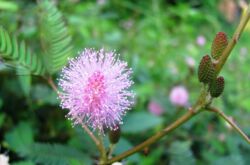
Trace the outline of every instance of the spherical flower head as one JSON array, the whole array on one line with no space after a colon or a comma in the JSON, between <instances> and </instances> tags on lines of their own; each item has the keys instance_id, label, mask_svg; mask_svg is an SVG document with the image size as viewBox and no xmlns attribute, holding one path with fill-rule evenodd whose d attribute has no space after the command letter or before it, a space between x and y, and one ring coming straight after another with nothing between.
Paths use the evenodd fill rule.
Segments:
<instances>
[{"instance_id":1,"label":"spherical flower head","mask_svg":"<svg viewBox=\"0 0 250 165\"><path fill-rule=\"evenodd\" d=\"M154 115L159 116L163 114L164 112L163 107L162 109L161 105L154 101L150 101L149 105L148 106L149 111Z\"/></svg>"},{"instance_id":2,"label":"spherical flower head","mask_svg":"<svg viewBox=\"0 0 250 165\"><path fill-rule=\"evenodd\" d=\"M86 124L94 129L99 131L99 133L103 133L105 129L116 130L118 124L122 124L122 116L130 109L133 102L134 93L128 89L134 83L129 79L132 72L131 68L127 68L127 63L120 60L114 52L107 52L102 49L98 51L91 49L85 49L79 56L69 61L69 65L63 68L62 72L59 79L59 85L62 89L62 93L58 94L61 99L61 107L69 110L67 117L72 120L74 124Z\"/></svg>"},{"instance_id":3,"label":"spherical flower head","mask_svg":"<svg viewBox=\"0 0 250 165\"><path fill-rule=\"evenodd\" d=\"M184 107L188 105L188 100L189 96L188 92L184 86L177 86L173 87L170 93L170 97L169 95L170 101L171 103L176 106Z\"/></svg>"},{"instance_id":4,"label":"spherical flower head","mask_svg":"<svg viewBox=\"0 0 250 165\"><path fill-rule=\"evenodd\" d=\"M199 35L196 40L196 43L200 46L204 46L206 43L206 38L204 36L200 35Z\"/></svg>"}]
</instances>

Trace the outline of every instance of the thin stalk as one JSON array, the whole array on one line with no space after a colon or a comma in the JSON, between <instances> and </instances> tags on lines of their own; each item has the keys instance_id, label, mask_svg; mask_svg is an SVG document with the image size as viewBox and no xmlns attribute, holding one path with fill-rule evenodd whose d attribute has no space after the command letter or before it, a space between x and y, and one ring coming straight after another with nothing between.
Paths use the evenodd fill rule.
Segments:
<instances>
[{"instance_id":1,"label":"thin stalk","mask_svg":"<svg viewBox=\"0 0 250 165\"><path fill-rule=\"evenodd\" d=\"M116 145L111 143L109 147L108 158L110 159L112 156L112 154L114 150Z\"/></svg>"},{"instance_id":2,"label":"thin stalk","mask_svg":"<svg viewBox=\"0 0 250 165\"><path fill-rule=\"evenodd\" d=\"M51 87L56 93L59 93L59 91L52 78L53 77L48 77L47 80L48 83Z\"/></svg>"},{"instance_id":3,"label":"thin stalk","mask_svg":"<svg viewBox=\"0 0 250 165\"><path fill-rule=\"evenodd\" d=\"M101 155L99 163L100 165L104 165L106 163L107 159L107 155L105 147L104 147L102 135L99 135L99 139L100 145L99 144L100 149L100 153Z\"/></svg>"},{"instance_id":4,"label":"thin stalk","mask_svg":"<svg viewBox=\"0 0 250 165\"><path fill-rule=\"evenodd\" d=\"M206 110L216 113L217 115L221 117L228 123L232 126L232 129L233 127L235 131L236 130L243 138L245 140L249 143L247 144L250 144L250 140L246 134L240 129L234 121L229 118L231 117L229 117L221 111L218 109L214 107L208 107Z\"/></svg>"},{"instance_id":5,"label":"thin stalk","mask_svg":"<svg viewBox=\"0 0 250 165\"><path fill-rule=\"evenodd\" d=\"M242 33L250 18L250 9L249 5L246 12L243 16L239 24L234 33L233 37L223 52L219 60L217 65L215 66L216 72L217 76L218 75L225 63L231 52L238 41Z\"/></svg>"},{"instance_id":6,"label":"thin stalk","mask_svg":"<svg viewBox=\"0 0 250 165\"><path fill-rule=\"evenodd\" d=\"M82 127L90 137L93 141L97 147L101 155L102 150L103 151L101 142L97 139L93 133L94 132L91 132L89 128L84 124L81 125Z\"/></svg>"}]
</instances>

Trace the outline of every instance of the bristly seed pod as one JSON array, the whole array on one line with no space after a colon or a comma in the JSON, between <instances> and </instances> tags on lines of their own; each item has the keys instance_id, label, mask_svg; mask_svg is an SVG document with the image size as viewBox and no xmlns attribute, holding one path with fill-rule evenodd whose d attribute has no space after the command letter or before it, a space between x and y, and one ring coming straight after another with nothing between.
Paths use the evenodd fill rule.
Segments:
<instances>
[{"instance_id":1,"label":"bristly seed pod","mask_svg":"<svg viewBox=\"0 0 250 165\"><path fill-rule=\"evenodd\" d=\"M218 32L215 37L212 44L211 51L211 55L214 59L218 60L227 46L228 45L228 41L227 36L224 32Z\"/></svg>"},{"instance_id":2,"label":"bristly seed pod","mask_svg":"<svg viewBox=\"0 0 250 165\"><path fill-rule=\"evenodd\" d=\"M210 57L209 55L205 55L201 60L198 70L198 75L199 81L204 83L208 83L212 82L215 78L215 70Z\"/></svg>"},{"instance_id":3,"label":"bristly seed pod","mask_svg":"<svg viewBox=\"0 0 250 165\"><path fill-rule=\"evenodd\" d=\"M222 93L224 89L224 83L225 85L224 78L221 76L219 77L210 84L210 93L212 97L219 97Z\"/></svg>"},{"instance_id":4,"label":"bristly seed pod","mask_svg":"<svg viewBox=\"0 0 250 165\"><path fill-rule=\"evenodd\" d=\"M118 125L116 130L110 130L109 135L109 141L113 144L115 144L119 141L121 133L120 125L119 127Z\"/></svg>"}]
</instances>

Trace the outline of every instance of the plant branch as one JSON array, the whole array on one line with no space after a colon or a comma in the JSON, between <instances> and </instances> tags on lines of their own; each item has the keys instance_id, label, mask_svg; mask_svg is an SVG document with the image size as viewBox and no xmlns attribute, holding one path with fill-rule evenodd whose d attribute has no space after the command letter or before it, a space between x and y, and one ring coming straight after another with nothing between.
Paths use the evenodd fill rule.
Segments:
<instances>
[{"instance_id":1,"label":"plant branch","mask_svg":"<svg viewBox=\"0 0 250 165\"><path fill-rule=\"evenodd\" d=\"M218 63L215 67L216 71L217 76L218 75L225 63L231 52L238 41L242 33L250 18L250 5L249 5L246 12L242 17L238 26L236 29L235 33L234 33L233 37L223 52L221 57L219 59Z\"/></svg>"},{"instance_id":2,"label":"plant branch","mask_svg":"<svg viewBox=\"0 0 250 165\"><path fill-rule=\"evenodd\" d=\"M135 153L152 144L164 136L177 128L183 124L197 114L198 110L197 112L196 109L191 109L186 112L186 113L171 124L162 130L140 144L129 150L111 159L106 163L109 164L110 164L114 162L118 161Z\"/></svg>"},{"instance_id":3,"label":"plant branch","mask_svg":"<svg viewBox=\"0 0 250 165\"><path fill-rule=\"evenodd\" d=\"M209 107L205 109L207 110L215 113L221 117L235 129L248 143L249 144L250 144L250 140L246 134L241 130L233 120L221 111L214 107Z\"/></svg>"}]
</instances>

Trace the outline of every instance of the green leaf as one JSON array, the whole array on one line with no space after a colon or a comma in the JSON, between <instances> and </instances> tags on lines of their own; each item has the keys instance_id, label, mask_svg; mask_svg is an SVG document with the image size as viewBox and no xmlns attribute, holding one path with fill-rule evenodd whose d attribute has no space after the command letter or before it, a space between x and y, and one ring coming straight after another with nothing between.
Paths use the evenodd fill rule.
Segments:
<instances>
[{"instance_id":1,"label":"green leaf","mask_svg":"<svg viewBox=\"0 0 250 165\"><path fill-rule=\"evenodd\" d=\"M71 147L59 144L49 144L35 143L30 149L31 152L29 153L28 157L33 160L38 164L51 165L67 165L71 164L78 165L86 165L91 164L91 159L83 153L76 149Z\"/></svg>"},{"instance_id":2,"label":"green leaf","mask_svg":"<svg viewBox=\"0 0 250 165\"><path fill-rule=\"evenodd\" d=\"M28 97L30 95L31 85L31 76L29 72L26 68L19 68L21 69L17 69L17 75L19 75L18 77L18 81L20 85L22 91L25 96Z\"/></svg>"},{"instance_id":3,"label":"green leaf","mask_svg":"<svg viewBox=\"0 0 250 165\"><path fill-rule=\"evenodd\" d=\"M68 30L63 20L62 15L60 12L52 2L47 0L46 0L38 2L41 9L40 17L41 35L42 44L44 51L44 59L46 63L47 70L52 74L57 72L59 70L67 63L68 59L68 58L72 56L72 52L71 37L68 32Z\"/></svg>"},{"instance_id":4,"label":"green leaf","mask_svg":"<svg viewBox=\"0 0 250 165\"><path fill-rule=\"evenodd\" d=\"M244 161L241 155L237 155L233 154L234 155L230 155L228 156L222 157L212 162L213 165L244 165Z\"/></svg>"},{"instance_id":5,"label":"green leaf","mask_svg":"<svg viewBox=\"0 0 250 165\"><path fill-rule=\"evenodd\" d=\"M14 2L0 1L0 8L1 10L16 11L18 10L18 5Z\"/></svg>"},{"instance_id":6,"label":"green leaf","mask_svg":"<svg viewBox=\"0 0 250 165\"><path fill-rule=\"evenodd\" d=\"M33 137L34 136L33 133L31 125L27 123L23 122L19 124L12 130L5 135L5 139L9 146L9 148L16 152L20 155L23 156L27 155L30 151L29 148L33 143L34 142Z\"/></svg>"},{"instance_id":7,"label":"green leaf","mask_svg":"<svg viewBox=\"0 0 250 165\"><path fill-rule=\"evenodd\" d=\"M134 112L136 113L132 113L127 116L124 121L124 125L122 127L122 132L127 133L136 133L148 130L149 129L153 128L159 125L163 122L162 118L158 117L159 116L154 116L146 112Z\"/></svg>"},{"instance_id":8,"label":"green leaf","mask_svg":"<svg viewBox=\"0 0 250 165\"><path fill-rule=\"evenodd\" d=\"M176 141L172 143L169 149L170 159L170 165L181 165L179 164L191 165L195 164L195 159L190 149L191 143L189 141L183 142L180 141Z\"/></svg>"},{"instance_id":9,"label":"green leaf","mask_svg":"<svg viewBox=\"0 0 250 165\"><path fill-rule=\"evenodd\" d=\"M72 137L69 141L68 144L73 147L77 149L79 149L88 153L89 154L96 154L96 147L92 140L88 135L82 128L83 127L77 126L74 127L75 133L75 135L74 133Z\"/></svg>"},{"instance_id":10,"label":"green leaf","mask_svg":"<svg viewBox=\"0 0 250 165\"><path fill-rule=\"evenodd\" d=\"M129 148L130 150L133 146L129 141L123 138L121 138L118 143L117 143L115 148L114 153L115 154L117 155L122 153L128 150ZM140 158L139 154L135 154L125 159L130 160L136 162L140 162Z\"/></svg>"},{"instance_id":11,"label":"green leaf","mask_svg":"<svg viewBox=\"0 0 250 165\"><path fill-rule=\"evenodd\" d=\"M11 36L6 30L1 27L0 28L0 57L1 57L5 60L13 65L13 66L18 67L23 67L30 71L32 74L37 75L43 75L45 71L43 66L43 62L40 58L40 57L34 54L32 54L30 49L25 45L24 41L21 41L20 44L15 36Z\"/></svg>"},{"instance_id":12,"label":"green leaf","mask_svg":"<svg viewBox=\"0 0 250 165\"><path fill-rule=\"evenodd\" d=\"M59 104L59 100L57 98L57 93L51 90L48 86L44 85L33 85L31 89L31 95L32 99L36 100L40 105L50 104L51 105L57 105Z\"/></svg>"},{"instance_id":13,"label":"green leaf","mask_svg":"<svg viewBox=\"0 0 250 165\"><path fill-rule=\"evenodd\" d=\"M15 162L11 164L13 165L35 165L35 164L29 161L18 161L20 162Z\"/></svg>"}]
</instances>

